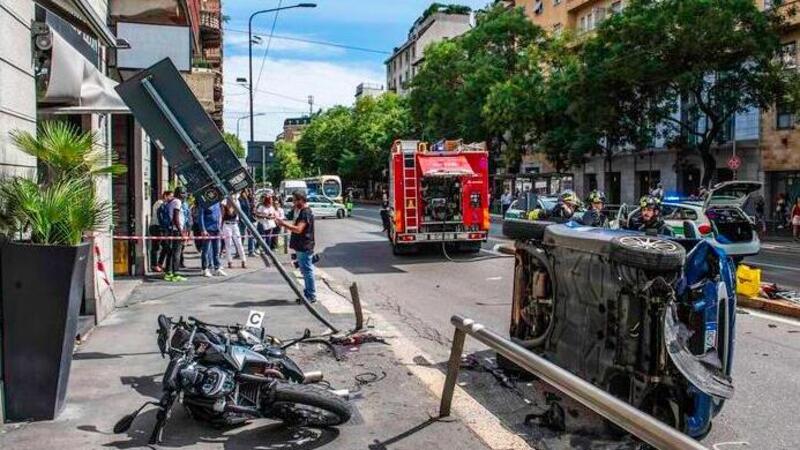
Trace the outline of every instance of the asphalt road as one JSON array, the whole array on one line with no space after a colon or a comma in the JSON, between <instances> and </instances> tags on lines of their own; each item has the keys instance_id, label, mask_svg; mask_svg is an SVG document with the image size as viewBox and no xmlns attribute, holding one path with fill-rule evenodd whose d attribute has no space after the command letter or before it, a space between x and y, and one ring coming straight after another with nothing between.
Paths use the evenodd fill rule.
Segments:
<instances>
[{"instance_id":1,"label":"asphalt road","mask_svg":"<svg viewBox=\"0 0 800 450\"><path fill-rule=\"evenodd\" d=\"M341 282L358 281L362 299L368 307L389 319L437 364L442 365L447 359L453 329L449 322L451 314L460 314L474 319L488 327L502 333L507 329L512 290L513 259L494 253L491 248L500 241L499 226L475 262L464 261L474 256L450 255L463 261L451 263L437 249L410 257L393 257L389 244L380 229L380 221L376 207L356 207L353 218L341 220L319 220L317 227L318 251L321 255L320 267ZM796 431L796 410L800 400L800 322L743 310L738 314L734 370L735 394L715 420L713 430L703 441L709 448L722 449L748 448L791 449L800 448L800 438ZM459 384L511 428L539 448L635 448L630 440L617 441L607 433L599 417L575 404L567 409L567 432L556 432L540 426L526 423L526 415L539 412L545 403L543 390L535 383L517 383L517 390L500 387L491 374L478 369L462 373ZM782 248L767 250L752 261L762 263L766 279L780 277L790 283L798 269L793 256ZM478 351L484 365L491 365L491 352L468 339L468 351Z\"/></svg>"}]
</instances>

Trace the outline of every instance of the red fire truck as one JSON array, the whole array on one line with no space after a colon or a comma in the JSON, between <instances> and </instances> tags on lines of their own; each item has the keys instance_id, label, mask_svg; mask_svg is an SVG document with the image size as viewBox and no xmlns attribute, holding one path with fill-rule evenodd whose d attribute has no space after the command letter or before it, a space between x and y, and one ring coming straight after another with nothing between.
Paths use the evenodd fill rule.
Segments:
<instances>
[{"instance_id":1,"label":"red fire truck","mask_svg":"<svg viewBox=\"0 0 800 450\"><path fill-rule=\"evenodd\" d=\"M405 140L394 141L391 151L389 171L389 203L391 217L388 235L395 254L414 253L421 244L444 243L461 251L478 252L482 243L487 240L490 224L488 183L488 153L483 143L465 144L461 141L442 141L429 147L425 142Z\"/></svg>"}]
</instances>

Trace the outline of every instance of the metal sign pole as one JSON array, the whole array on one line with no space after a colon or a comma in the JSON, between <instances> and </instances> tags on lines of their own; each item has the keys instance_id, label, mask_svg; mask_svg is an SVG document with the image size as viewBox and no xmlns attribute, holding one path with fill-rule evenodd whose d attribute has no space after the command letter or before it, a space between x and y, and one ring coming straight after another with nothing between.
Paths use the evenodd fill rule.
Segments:
<instances>
[{"instance_id":1,"label":"metal sign pole","mask_svg":"<svg viewBox=\"0 0 800 450\"><path fill-rule=\"evenodd\" d=\"M278 271L311 314L330 329L334 333L338 333L338 329L320 314L305 297L302 290L297 282L285 269L280 263L252 222L243 212L238 201L233 199L230 192L216 173L210 166L186 131L163 100L149 79L145 78L141 82L145 90L149 95L187 146L191 153L220 191L236 209L239 219L243 221L248 231L254 236L262 250L261 258L266 267L270 266L270 259Z\"/></svg>"}]
</instances>

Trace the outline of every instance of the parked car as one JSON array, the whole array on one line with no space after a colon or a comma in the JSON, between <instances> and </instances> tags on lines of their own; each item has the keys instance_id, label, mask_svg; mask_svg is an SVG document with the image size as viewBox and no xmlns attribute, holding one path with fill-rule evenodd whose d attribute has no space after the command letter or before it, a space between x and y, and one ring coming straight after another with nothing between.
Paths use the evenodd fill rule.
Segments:
<instances>
[{"instance_id":1,"label":"parked car","mask_svg":"<svg viewBox=\"0 0 800 450\"><path fill-rule=\"evenodd\" d=\"M516 240L516 251L510 334L512 340L689 435L699 439L710 431L713 418L733 394L731 372L735 330L736 296L735 266L730 258L708 240L666 238L629 230L587 227L571 221L565 224L509 219L504 224L504 233ZM498 356L498 363L512 369L513 363Z\"/></svg>"},{"instance_id":2,"label":"parked car","mask_svg":"<svg viewBox=\"0 0 800 450\"><path fill-rule=\"evenodd\" d=\"M705 200L690 200L667 197L662 204L661 213L666 223L677 237L685 237L689 238L702 237L709 240L712 244L738 260L744 257L757 254L760 250L760 242L753 218L749 217L741 208L749 195L761 189L763 183L751 181L731 181L718 184L711 189ZM641 208L636 208L628 216L627 220L637 217Z\"/></svg>"},{"instance_id":3,"label":"parked car","mask_svg":"<svg viewBox=\"0 0 800 450\"><path fill-rule=\"evenodd\" d=\"M346 208L344 204L331 201L331 200L321 196L315 195L311 195L307 197L307 204L311 209L315 218L327 218L332 217L341 219L346 217ZM293 216L292 212L293 204L290 202L286 202L284 206L287 217L291 219Z\"/></svg>"}]
</instances>

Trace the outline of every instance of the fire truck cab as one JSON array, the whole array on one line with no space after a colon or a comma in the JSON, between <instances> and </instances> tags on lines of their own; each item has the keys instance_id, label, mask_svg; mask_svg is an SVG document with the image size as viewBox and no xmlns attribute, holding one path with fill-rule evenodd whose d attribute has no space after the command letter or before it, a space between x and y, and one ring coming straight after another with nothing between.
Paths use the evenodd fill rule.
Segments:
<instances>
[{"instance_id":1,"label":"fire truck cab","mask_svg":"<svg viewBox=\"0 0 800 450\"><path fill-rule=\"evenodd\" d=\"M461 141L442 141L431 146L424 142L408 140L394 141L391 151L389 170L389 200L390 216L388 236L395 254L413 253L423 244L446 244L462 251L479 252L482 242L487 240L490 224L488 183L488 153L483 143L465 144Z\"/></svg>"}]
</instances>

